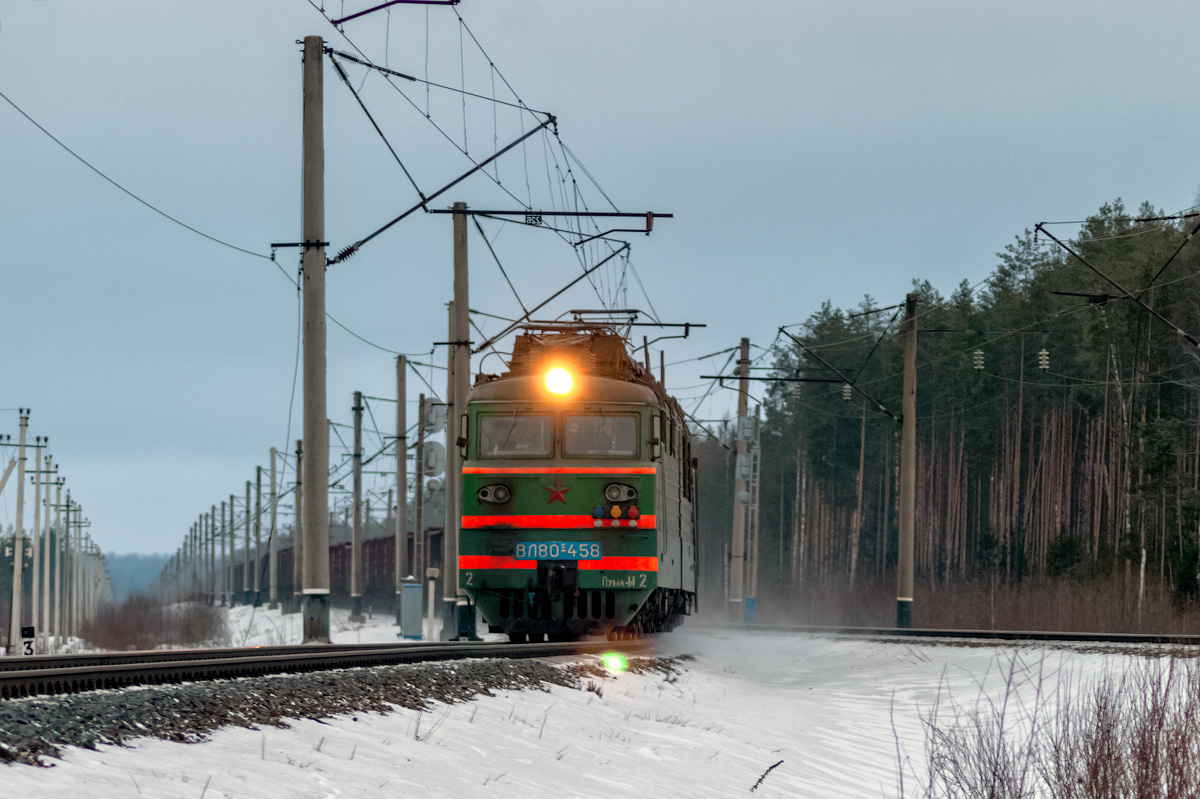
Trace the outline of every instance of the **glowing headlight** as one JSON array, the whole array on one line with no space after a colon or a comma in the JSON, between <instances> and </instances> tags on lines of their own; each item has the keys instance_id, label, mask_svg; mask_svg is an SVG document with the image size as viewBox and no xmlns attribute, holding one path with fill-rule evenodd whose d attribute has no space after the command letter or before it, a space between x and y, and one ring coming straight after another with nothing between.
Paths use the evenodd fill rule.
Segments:
<instances>
[{"instance_id":1,"label":"glowing headlight","mask_svg":"<svg viewBox=\"0 0 1200 799\"><path fill-rule=\"evenodd\" d=\"M557 394L565 394L571 391L573 384L573 380L569 372L562 368L556 367L548 371L546 375L545 382L547 389L551 392Z\"/></svg>"}]
</instances>

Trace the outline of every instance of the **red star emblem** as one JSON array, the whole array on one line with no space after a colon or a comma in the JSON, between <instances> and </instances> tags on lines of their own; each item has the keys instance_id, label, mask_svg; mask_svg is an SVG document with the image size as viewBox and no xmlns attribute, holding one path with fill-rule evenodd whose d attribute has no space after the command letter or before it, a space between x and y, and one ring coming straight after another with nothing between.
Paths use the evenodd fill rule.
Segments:
<instances>
[{"instance_id":1,"label":"red star emblem","mask_svg":"<svg viewBox=\"0 0 1200 799\"><path fill-rule=\"evenodd\" d=\"M569 487L564 487L561 482L561 478L556 476L554 486L542 486L551 493L547 504L551 504L557 500L566 504L565 493L572 489Z\"/></svg>"}]
</instances>

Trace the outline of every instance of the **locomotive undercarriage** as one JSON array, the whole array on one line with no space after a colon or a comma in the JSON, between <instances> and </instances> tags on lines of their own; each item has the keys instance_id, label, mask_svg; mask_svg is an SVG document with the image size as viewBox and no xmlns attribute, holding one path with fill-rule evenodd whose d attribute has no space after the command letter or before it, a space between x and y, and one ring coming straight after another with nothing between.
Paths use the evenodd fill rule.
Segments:
<instances>
[{"instance_id":1,"label":"locomotive undercarriage","mask_svg":"<svg viewBox=\"0 0 1200 799\"><path fill-rule=\"evenodd\" d=\"M650 634L672 631L684 615L689 615L695 607L695 594L678 589L660 588L655 589L628 625L614 628L608 635L610 640L623 640L644 637Z\"/></svg>"},{"instance_id":2,"label":"locomotive undercarriage","mask_svg":"<svg viewBox=\"0 0 1200 799\"><path fill-rule=\"evenodd\" d=\"M488 606L484 612L494 632L505 632L513 642L538 641L544 638L551 641L576 640L584 636L607 634L610 640L628 639L671 630L695 608L695 595L678 589L656 588L647 595L639 591L586 589L578 587L578 573L573 564L542 561L539 565L537 578L521 589L482 589L480 600ZM632 619L627 615L637 607Z\"/></svg>"}]
</instances>

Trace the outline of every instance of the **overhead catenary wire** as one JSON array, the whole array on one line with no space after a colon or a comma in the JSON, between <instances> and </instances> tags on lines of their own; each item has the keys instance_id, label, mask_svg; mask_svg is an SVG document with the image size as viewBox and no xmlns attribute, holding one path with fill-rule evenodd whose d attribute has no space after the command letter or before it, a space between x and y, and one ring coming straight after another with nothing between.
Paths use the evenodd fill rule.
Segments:
<instances>
[{"instance_id":1,"label":"overhead catenary wire","mask_svg":"<svg viewBox=\"0 0 1200 799\"><path fill-rule=\"evenodd\" d=\"M116 181L73 150L38 122L0 90L0 98L4 99L11 107L60 147L97 175L122 192L148 209L179 226L214 243L247 255L268 260L274 260L272 256L244 248L205 232L164 211Z\"/></svg>"},{"instance_id":2,"label":"overhead catenary wire","mask_svg":"<svg viewBox=\"0 0 1200 799\"><path fill-rule=\"evenodd\" d=\"M328 52L330 60L339 76L350 91L375 130L421 199L425 201L426 197L397 153L362 100L359 92L354 89L345 70L335 56L331 48Z\"/></svg>"},{"instance_id":3,"label":"overhead catenary wire","mask_svg":"<svg viewBox=\"0 0 1200 799\"><path fill-rule=\"evenodd\" d=\"M520 297L517 291L500 260L496 254L491 242L486 235L476 217L471 217L474 223L476 228L488 249L501 273L517 301L523 313L527 316L529 312Z\"/></svg>"}]
</instances>

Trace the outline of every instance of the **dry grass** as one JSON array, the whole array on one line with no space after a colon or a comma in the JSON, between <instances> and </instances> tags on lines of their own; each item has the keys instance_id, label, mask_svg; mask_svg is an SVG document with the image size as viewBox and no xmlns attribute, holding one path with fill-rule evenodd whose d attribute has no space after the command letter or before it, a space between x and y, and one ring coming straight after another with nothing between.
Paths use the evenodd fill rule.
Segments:
<instances>
[{"instance_id":1,"label":"dry grass","mask_svg":"<svg viewBox=\"0 0 1200 799\"><path fill-rule=\"evenodd\" d=\"M959 582L947 587L922 581L916 586L913 607L913 627L944 629L993 629L1097 632L1200 633L1200 610L1195 603L1177 604L1155 586L1147 586L1139 619L1135 586L1128 586L1121 576L1086 580L1037 578L1011 584L981 580ZM861 579L852 590L844 577L825 581L810 580L785 598L759 600L759 621L768 622L830 625L893 626L895 622L895 577Z\"/></svg>"},{"instance_id":2,"label":"dry grass","mask_svg":"<svg viewBox=\"0 0 1200 799\"><path fill-rule=\"evenodd\" d=\"M84 626L81 636L92 645L110 651L142 650L171 645L190 646L201 644L225 643L228 638L222 611L218 608L192 603L163 607L158 601L143 595L133 595L120 605L108 605L100 611L94 621Z\"/></svg>"},{"instance_id":3,"label":"dry grass","mask_svg":"<svg viewBox=\"0 0 1200 799\"><path fill-rule=\"evenodd\" d=\"M923 719L926 729L924 770L917 774L906 761L899 741L901 796L905 796L905 776L912 795L928 799L1041 799L1115 799L1122 798L1189 799L1200 796L1200 662L1170 658L1143 661L1124 670L1113 666L1089 681L1049 675L1042 661L1027 663L1014 653L1005 669L1003 689L997 698L982 690L973 702L963 705L944 698Z\"/></svg>"}]
</instances>

